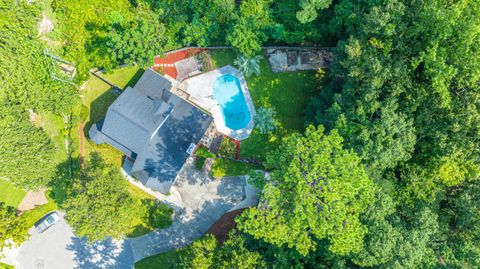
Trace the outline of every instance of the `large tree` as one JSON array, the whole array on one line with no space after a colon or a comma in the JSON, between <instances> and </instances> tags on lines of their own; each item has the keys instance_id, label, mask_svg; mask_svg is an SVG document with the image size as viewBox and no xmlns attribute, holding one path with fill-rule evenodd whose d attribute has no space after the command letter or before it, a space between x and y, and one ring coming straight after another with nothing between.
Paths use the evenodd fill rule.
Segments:
<instances>
[{"instance_id":1,"label":"large tree","mask_svg":"<svg viewBox=\"0 0 480 269\"><path fill-rule=\"evenodd\" d=\"M3 114L13 115L12 107L22 114L28 109L32 109L38 112L68 113L78 99L75 86L68 82L59 81L52 78L52 74L59 77L60 69L57 63L44 53L49 49L38 39L37 20L40 15L40 4L36 2L28 3L24 1L0 0L0 60L1 64L0 71L0 120Z\"/></svg>"},{"instance_id":2,"label":"large tree","mask_svg":"<svg viewBox=\"0 0 480 269\"><path fill-rule=\"evenodd\" d=\"M330 86L311 104L319 110L316 120L330 129L337 129L346 140L346 145L358 152L368 169L368 173L380 184L391 185L390 199L398 200L398 206L393 206L385 218L363 219L363 223L369 228L364 249L352 260L355 264L363 266L398 267L427 267L448 264L447 258L454 264L473 264L466 256L476 254L475 245L478 239L471 236L456 236L449 247L445 248L440 242L451 235L456 228L452 228L453 218L444 223L445 212L440 209L447 204L454 205L456 199L463 199L471 195L450 195L451 191L462 187L466 182L474 185L478 177L479 121L478 85L480 72L479 57L480 51L479 4L469 1L400 1L396 0L366 1L340 1L335 9L336 15L333 24L340 33L339 52ZM457 207L449 211L460 215Z\"/></svg>"},{"instance_id":3,"label":"large tree","mask_svg":"<svg viewBox=\"0 0 480 269\"><path fill-rule=\"evenodd\" d=\"M127 182L122 176L118 168L112 165L106 164L97 154L92 154L91 158L82 171L80 176L74 178L67 188L67 197L63 207L66 212L66 219L72 226L75 232L79 236L86 236L89 241L103 240L108 237L119 238L130 232L132 220L136 215L132 213L133 209L133 200L126 188Z\"/></svg>"},{"instance_id":4,"label":"large tree","mask_svg":"<svg viewBox=\"0 0 480 269\"><path fill-rule=\"evenodd\" d=\"M271 19L269 5L272 0L246 0L241 3L238 11L234 16L234 23L232 24L231 29L226 37L226 41L230 44L240 53L247 58L252 58L260 52L262 44L267 40L268 36L267 31L273 23Z\"/></svg>"},{"instance_id":5,"label":"large tree","mask_svg":"<svg viewBox=\"0 0 480 269\"><path fill-rule=\"evenodd\" d=\"M347 255L361 250L366 229L360 222L359 216L373 203L374 184L367 176L358 156L354 152L343 148L342 139L336 131L325 135L323 126L318 128L309 127L303 136L296 133L284 141L278 150L268 154L266 165L268 169L273 169L270 180L266 181L260 205L256 208L249 209L242 217L239 226L241 230L258 238L279 246L286 245L296 249L304 255L315 249L318 240L325 239L329 241L329 250L340 255Z\"/></svg>"},{"instance_id":6,"label":"large tree","mask_svg":"<svg viewBox=\"0 0 480 269\"><path fill-rule=\"evenodd\" d=\"M198 269L225 269L234 268L239 269L262 268L267 268L265 262L259 253L254 251L250 251L246 246L245 238L233 231L230 232L228 240L219 245L215 237L210 234L205 235L204 237L193 242L182 255L180 259L181 261L175 265L179 268Z\"/></svg>"},{"instance_id":7,"label":"large tree","mask_svg":"<svg viewBox=\"0 0 480 269\"><path fill-rule=\"evenodd\" d=\"M166 32L167 30L164 24L158 20L160 19L146 7L142 6L137 6L138 17L130 20L113 21L109 28L106 45L108 48L108 53L112 55L116 64L137 64L143 67L151 66L153 63L153 58L169 48L173 46L173 40L170 40L169 36Z\"/></svg>"},{"instance_id":8,"label":"large tree","mask_svg":"<svg viewBox=\"0 0 480 269\"><path fill-rule=\"evenodd\" d=\"M26 239L27 235L27 231L29 227L26 226L24 219L17 216L15 208L8 206L1 202L0 203L0 254L4 247L10 246L7 240L11 240L15 243L21 243Z\"/></svg>"},{"instance_id":9,"label":"large tree","mask_svg":"<svg viewBox=\"0 0 480 269\"><path fill-rule=\"evenodd\" d=\"M0 160L0 178L1 178L23 188L31 189L47 185L52 179L55 172L56 164L54 160L56 152L55 148L50 139L44 131L36 127L26 119L15 120L9 117L0 120L0 156L2 156Z\"/></svg>"}]
</instances>

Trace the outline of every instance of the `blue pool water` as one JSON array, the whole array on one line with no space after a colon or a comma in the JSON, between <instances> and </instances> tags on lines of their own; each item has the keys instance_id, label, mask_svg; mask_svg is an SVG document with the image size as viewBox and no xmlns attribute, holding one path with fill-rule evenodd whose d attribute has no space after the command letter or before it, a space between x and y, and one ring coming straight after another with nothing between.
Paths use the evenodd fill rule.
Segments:
<instances>
[{"instance_id":1,"label":"blue pool water","mask_svg":"<svg viewBox=\"0 0 480 269\"><path fill-rule=\"evenodd\" d=\"M220 109L226 126L233 130L238 130L246 127L248 124L251 118L245 98L243 94L239 80L235 76L228 74L217 78L213 87L214 95L220 105Z\"/></svg>"}]
</instances>

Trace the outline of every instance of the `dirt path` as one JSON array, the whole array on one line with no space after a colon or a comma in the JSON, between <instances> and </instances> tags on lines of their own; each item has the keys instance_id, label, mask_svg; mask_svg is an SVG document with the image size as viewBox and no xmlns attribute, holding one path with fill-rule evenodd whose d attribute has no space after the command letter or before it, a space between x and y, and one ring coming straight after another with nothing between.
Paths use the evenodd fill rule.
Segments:
<instances>
[{"instance_id":1,"label":"dirt path","mask_svg":"<svg viewBox=\"0 0 480 269\"><path fill-rule=\"evenodd\" d=\"M37 191L28 191L27 193L19 205L17 209L17 210L21 212L33 209L37 206L40 205L47 204L48 202L47 197L46 199L45 192L46 190L47 189L43 188Z\"/></svg>"}]
</instances>

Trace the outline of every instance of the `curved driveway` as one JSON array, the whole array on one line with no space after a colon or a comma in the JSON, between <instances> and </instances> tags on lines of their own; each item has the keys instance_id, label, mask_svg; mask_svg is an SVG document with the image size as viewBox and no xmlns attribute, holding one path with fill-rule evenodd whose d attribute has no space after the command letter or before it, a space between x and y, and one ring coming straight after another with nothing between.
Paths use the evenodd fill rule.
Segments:
<instances>
[{"instance_id":1,"label":"curved driveway","mask_svg":"<svg viewBox=\"0 0 480 269\"><path fill-rule=\"evenodd\" d=\"M63 219L40 235L32 228L30 238L20 248L16 266L17 269L68 269L77 268L86 269L111 268L130 269L134 267L134 263L146 257L188 245L196 239L200 237L225 213L229 211L256 205L257 201L253 188L248 184L245 176L215 179L204 172L195 169L193 160L189 159L182 169L174 185L182 199L175 204L169 203L175 210L174 222L170 227L153 231L141 237L122 240L110 240L89 244L83 239L74 236L71 228Z\"/></svg>"}]
</instances>

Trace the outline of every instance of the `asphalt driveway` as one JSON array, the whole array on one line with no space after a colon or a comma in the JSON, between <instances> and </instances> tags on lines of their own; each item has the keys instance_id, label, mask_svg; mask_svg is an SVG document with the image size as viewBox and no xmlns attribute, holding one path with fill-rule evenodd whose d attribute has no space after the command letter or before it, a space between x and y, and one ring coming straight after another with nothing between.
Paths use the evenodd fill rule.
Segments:
<instances>
[{"instance_id":1,"label":"asphalt driveway","mask_svg":"<svg viewBox=\"0 0 480 269\"><path fill-rule=\"evenodd\" d=\"M256 205L257 201L253 187L249 187L245 176L231 177L225 177L221 179L212 178L208 173L196 169L192 158L189 158L179 174L174 185L181 198L179 202L173 206L175 210L175 216L172 225L164 229L158 229L141 237L127 239L131 247L135 261L160 253L165 252L191 244L196 239L200 237L206 233L210 227L228 211Z\"/></svg>"},{"instance_id":2,"label":"asphalt driveway","mask_svg":"<svg viewBox=\"0 0 480 269\"><path fill-rule=\"evenodd\" d=\"M88 244L85 239L74 236L72 229L65 221L61 212L62 219L40 235L33 227L30 231L31 236L20 248L17 258L16 269L66 269L79 268L83 269L116 268L133 268L133 255L129 245L124 240L108 240L92 244Z\"/></svg>"}]
</instances>

